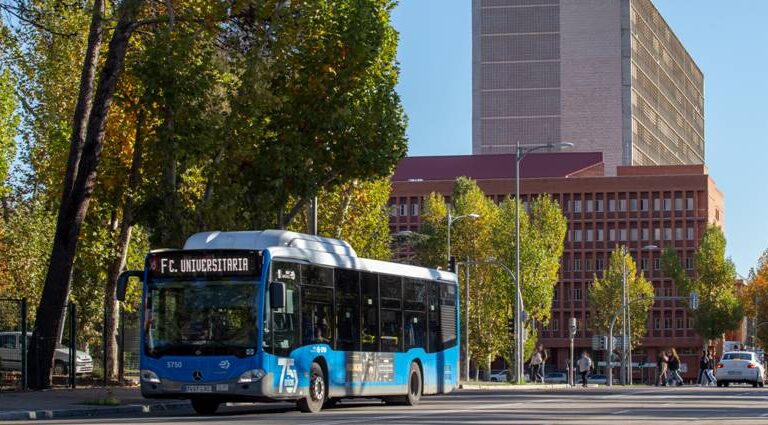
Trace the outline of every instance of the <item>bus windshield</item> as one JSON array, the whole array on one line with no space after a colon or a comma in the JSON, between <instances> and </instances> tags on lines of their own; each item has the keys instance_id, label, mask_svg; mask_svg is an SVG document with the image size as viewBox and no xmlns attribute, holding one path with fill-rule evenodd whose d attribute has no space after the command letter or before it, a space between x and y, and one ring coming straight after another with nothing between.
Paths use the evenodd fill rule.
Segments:
<instances>
[{"instance_id":1,"label":"bus windshield","mask_svg":"<svg viewBox=\"0 0 768 425\"><path fill-rule=\"evenodd\" d=\"M158 357L164 355L231 355L244 356L254 354L257 337L255 299L257 286L255 282L196 280L173 280L162 282L150 282L146 303L145 350L148 356Z\"/></svg>"}]
</instances>

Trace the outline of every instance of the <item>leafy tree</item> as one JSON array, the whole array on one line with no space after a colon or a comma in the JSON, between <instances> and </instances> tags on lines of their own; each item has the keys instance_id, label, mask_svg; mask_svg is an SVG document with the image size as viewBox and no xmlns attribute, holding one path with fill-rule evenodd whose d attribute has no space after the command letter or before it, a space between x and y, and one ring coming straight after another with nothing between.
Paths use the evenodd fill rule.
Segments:
<instances>
[{"instance_id":1,"label":"leafy tree","mask_svg":"<svg viewBox=\"0 0 768 425\"><path fill-rule=\"evenodd\" d=\"M6 182L9 176L10 168L16 152L16 145L15 138L17 134L20 118L17 109L18 104L14 90L14 80L8 70L0 68L0 197L5 198L9 191Z\"/></svg>"},{"instance_id":2,"label":"leafy tree","mask_svg":"<svg viewBox=\"0 0 768 425\"><path fill-rule=\"evenodd\" d=\"M754 322L756 340L754 344L765 347L768 343L768 327L763 323L768 323L768 249L759 257L756 269L751 269L745 291L741 295L741 301L744 307L746 315L753 318Z\"/></svg>"},{"instance_id":3,"label":"leafy tree","mask_svg":"<svg viewBox=\"0 0 768 425\"><path fill-rule=\"evenodd\" d=\"M390 246L389 217L386 207L391 189L390 179L379 179L370 181L351 181L338 186L332 190L322 190L318 197L318 233L322 236L327 236L347 241L355 250L358 256L368 258L387 260L391 257ZM295 220L289 228L294 231L307 232L309 228L309 216L305 213L302 220Z\"/></svg>"},{"instance_id":4,"label":"leafy tree","mask_svg":"<svg viewBox=\"0 0 768 425\"><path fill-rule=\"evenodd\" d=\"M702 238L695 257L695 266L693 276L688 276L683 269L679 258L675 250L671 248L666 249L663 255L664 270L666 275L673 279L679 293L686 294L694 290L700 298L698 309L692 312L694 319L694 328L697 333L710 340L722 337L725 332L737 328L744 315L744 309L736 293L736 275L734 263L725 256L726 240L721 228L709 224Z\"/></svg>"},{"instance_id":5,"label":"leafy tree","mask_svg":"<svg viewBox=\"0 0 768 425\"><path fill-rule=\"evenodd\" d=\"M654 287L642 274L638 273L635 261L629 254L624 252L625 247L617 247L612 251L608 264L601 277L595 275L591 286L588 291L588 301L591 312L592 326L596 332L607 334L610 323L622 306L622 291L624 275L626 269L626 284L627 296L630 303L629 308L632 346L637 346L646 334L649 313L654 301ZM623 326L623 314L619 314L614 327L614 333Z\"/></svg>"}]
</instances>

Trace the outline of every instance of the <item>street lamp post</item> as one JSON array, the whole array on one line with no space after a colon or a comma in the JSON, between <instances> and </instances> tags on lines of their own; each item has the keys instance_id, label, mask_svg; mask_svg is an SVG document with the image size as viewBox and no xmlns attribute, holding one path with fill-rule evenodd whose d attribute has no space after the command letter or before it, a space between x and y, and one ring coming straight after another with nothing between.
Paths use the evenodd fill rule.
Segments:
<instances>
[{"instance_id":1,"label":"street lamp post","mask_svg":"<svg viewBox=\"0 0 768 425\"><path fill-rule=\"evenodd\" d=\"M631 310L627 306L624 310L624 321L622 335L624 346L622 347L621 378L622 384L627 383L632 386L633 380L632 341L631 328ZM626 258L629 252L625 244L622 246L623 258L623 271L622 290L623 296L622 303L623 307L628 305L630 295L627 286L627 279ZM655 245L647 245L641 248L641 251L651 251L660 249Z\"/></svg>"},{"instance_id":2,"label":"street lamp post","mask_svg":"<svg viewBox=\"0 0 768 425\"><path fill-rule=\"evenodd\" d=\"M521 308L522 304L520 282L520 242L519 237L520 189L520 164L527 154L537 150L556 148L554 147L567 148L574 147L573 143L567 142L531 145L525 145L521 146L517 140L516 144L515 167L516 202L515 209L515 275L516 293L514 318L515 332L515 342L516 346L515 357L516 377L517 383L522 383L523 379L523 356Z\"/></svg>"}]
</instances>

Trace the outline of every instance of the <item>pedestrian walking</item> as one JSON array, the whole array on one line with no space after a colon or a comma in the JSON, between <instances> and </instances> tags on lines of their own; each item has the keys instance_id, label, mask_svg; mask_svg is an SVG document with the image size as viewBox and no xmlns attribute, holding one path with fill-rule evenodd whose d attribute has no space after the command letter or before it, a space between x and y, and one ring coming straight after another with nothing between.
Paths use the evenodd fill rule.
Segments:
<instances>
[{"instance_id":1,"label":"pedestrian walking","mask_svg":"<svg viewBox=\"0 0 768 425\"><path fill-rule=\"evenodd\" d=\"M537 349L533 354L530 360L531 380L534 382L539 382L540 374L540 369L542 362L542 358L541 354ZM543 376L542 379L543 382Z\"/></svg>"},{"instance_id":2,"label":"pedestrian walking","mask_svg":"<svg viewBox=\"0 0 768 425\"><path fill-rule=\"evenodd\" d=\"M582 387L587 387L587 376L590 372L593 366L592 360L591 359L586 351L584 351L581 358L577 362L577 369L581 376L582 382Z\"/></svg>"},{"instance_id":3,"label":"pedestrian walking","mask_svg":"<svg viewBox=\"0 0 768 425\"><path fill-rule=\"evenodd\" d=\"M542 361L539 367L539 376L541 383L544 383L544 379L546 372L545 366L548 358L548 354L546 349L544 348L543 344L539 344L538 349L539 353L540 351Z\"/></svg>"},{"instance_id":4,"label":"pedestrian walking","mask_svg":"<svg viewBox=\"0 0 768 425\"><path fill-rule=\"evenodd\" d=\"M670 376L670 383L674 382L678 386L683 386L683 380L679 372L680 368L680 360L676 350L672 348L669 355L669 363L668 367Z\"/></svg>"},{"instance_id":5,"label":"pedestrian walking","mask_svg":"<svg viewBox=\"0 0 768 425\"><path fill-rule=\"evenodd\" d=\"M708 363L706 373L709 379L709 385L714 387L717 383L717 379L714 375L714 371L716 359L716 355L714 351L715 350L711 350L708 357Z\"/></svg>"},{"instance_id":6,"label":"pedestrian walking","mask_svg":"<svg viewBox=\"0 0 768 425\"><path fill-rule=\"evenodd\" d=\"M660 350L657 357L657 368L658 374L656 386L667 386L667 375L669 358L664 350Z\"/></svg>"},{"instance_id":7,"label":"pedestrian walking","mask_svg":"<svg viewBox=\"0 0 768 425\"><path fill-rule=\"evenodd\" d=\"M707 386L709 383L709 378L707 373L707 369L709 364L709 354L707 350L703 348L700 360L700 369L698 377L698 382L700 386Z\"/></svg>"}]
</instances>

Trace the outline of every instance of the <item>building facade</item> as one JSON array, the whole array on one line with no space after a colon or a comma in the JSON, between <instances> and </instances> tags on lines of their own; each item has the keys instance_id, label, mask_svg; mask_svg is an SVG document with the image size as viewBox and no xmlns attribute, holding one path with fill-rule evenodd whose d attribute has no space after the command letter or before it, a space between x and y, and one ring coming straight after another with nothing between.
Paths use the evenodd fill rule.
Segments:
<instances>
[{"instance_id":1,"label":"building facade","mask_svg":"<svg viewBox=\"0 0 768 425\"><path fill-rule=\"evenodd\" d=\"M610 253L616 246L626 245L641 271L652 283L658 296L678 296L674 283L662 273L661 255L663 248L674 247L687 270L693 271L695 251L708 224L724 225L723 197L703 165L618 167L616 176L604 176L601 154L530 154L521 164L521 196L523 200L545 193L552 195L560 204L568 221L568 230L549 324L539 329L540 341L550 350L551 366L564 371L569 350L568 319L574 316L580 324L575 343L577 350L590 349L592 334L587 294L594 275L600 276L608 261ZM422 199L431 192L441 193L450 199L455 179L463 175L474 178L487 196L499 202L515 190L514 169L508 155L490 155L478 162L484 156L471 155L462 157L465 164L453 172L439 165L442 157L413 157L402 160L392 179L393 189L390 201L390 229L394 232L419 230ZM633 360L638 363L653 361L659 349L675 347L681 354L690 379L698 372L698 355L704 341L693 330L693 324L685 307L676 301L656 301L646 324L648 330L640 348L633 351ZM647 369L644 376L639 370L635 375L637 379L648 380L653 370ZM594 353L595 358L602 360L604 353Z\"/></svg>"},{"instance_id":2,"label":"building facade","mask_svg":"<svg viewBox=\"0 0 768 425\"><path fill-rule=\"evenodd\" d=\"M703 74L650 0L473 0L473 154L495 154L513 152L514 143L527 144L573 142L577 152L603 152L607 175L615 175L618 165L672 165L704 163L704 107Z\"/></svg>"}]
</instances>

